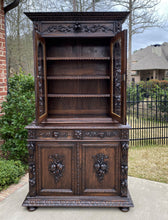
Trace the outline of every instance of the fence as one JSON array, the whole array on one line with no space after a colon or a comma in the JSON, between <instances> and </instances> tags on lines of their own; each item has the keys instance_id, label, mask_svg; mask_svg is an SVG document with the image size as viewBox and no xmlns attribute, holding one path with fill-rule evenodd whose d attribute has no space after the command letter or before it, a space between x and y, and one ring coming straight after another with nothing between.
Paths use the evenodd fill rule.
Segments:
<instances>
[{"instance_id":1,"label":"fence","mask_svg":"<svg viewBox=\"0 0 168 220\"><path fill-rule=\"evenodd\" d=\"M132 128L130 131L130 146L137 146L157 144L165 145L168 144L168 85L166 82L164 86L160 86L156 84L151 85L148 83L144 84L136 85L132 86L127 89L127 118L128 124L130 124Z\"/></svg>"}]
</instances>

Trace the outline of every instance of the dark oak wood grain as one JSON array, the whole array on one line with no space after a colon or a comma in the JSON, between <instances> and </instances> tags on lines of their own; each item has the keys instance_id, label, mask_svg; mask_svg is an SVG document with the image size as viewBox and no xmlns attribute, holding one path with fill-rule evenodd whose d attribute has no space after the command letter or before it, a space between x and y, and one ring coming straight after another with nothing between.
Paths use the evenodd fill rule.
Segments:
<instances>
[{"instance_id":1,"label":"dark oak wood grain","mask_svg":"<svg viewBox=\"0 0 168 220\"><path fill-rule=\"evenodd\" d=\"M104 13L100 12L94 13L26 13L29 18L33 20L34 30L34 50L35 72L36 106L36 119L31 125L27 126L28 132L29 166L29 192L23 204L29 211L33 211L38 207L120 207L122 211L128 211L133 205L128 189L127 179L128 173L128 161L129 127L126 123L126 47L126 31L122 31L122 24L128 14L127 12L111 12Z\"/></svg>"}]
</instances>

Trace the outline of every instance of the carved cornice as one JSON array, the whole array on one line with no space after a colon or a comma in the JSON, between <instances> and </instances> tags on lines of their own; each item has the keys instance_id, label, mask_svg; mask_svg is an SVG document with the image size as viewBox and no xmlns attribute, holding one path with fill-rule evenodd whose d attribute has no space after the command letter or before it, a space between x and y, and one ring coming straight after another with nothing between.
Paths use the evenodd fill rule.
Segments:
<instances>
[{"instance_id":1,"label":"carved cornice","mask_svg":"<svg viewBox=\"0 0 168 220\"><path fill-rule=\"evenodd\" d=\"M123 23L129 14L129 12L125 12L121 11L123 12L29 12L25 13L28 18L35 22L38 21L119 21L122 23Z\"/></svg>"}]
</instances>

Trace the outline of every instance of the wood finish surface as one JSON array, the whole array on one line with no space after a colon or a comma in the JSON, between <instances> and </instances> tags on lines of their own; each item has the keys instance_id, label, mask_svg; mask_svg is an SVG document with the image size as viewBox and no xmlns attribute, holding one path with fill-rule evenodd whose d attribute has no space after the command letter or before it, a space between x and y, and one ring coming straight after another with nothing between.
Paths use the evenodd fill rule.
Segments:
<instances>
[{"instance_id":1,"label":"wood finish surface","mask_svg":"<svg viewBox=\"0 0 168 220\"><path fill-rule=\"evenodd\" d=\"M31 211L41 206L46 207L120 207L122 211L128 210L133 204L129 194L127 184L129 129L129 125L126 125L126 50L126 31L122 31L122 23L128 14L127 12L115 13L27 13L28 17L33 20L34 28L34 42L35 78L36 100L36 120L31 125L27 126L28 132L29 166L29 192L23 204Z\"/></svg>"}]
</instances>

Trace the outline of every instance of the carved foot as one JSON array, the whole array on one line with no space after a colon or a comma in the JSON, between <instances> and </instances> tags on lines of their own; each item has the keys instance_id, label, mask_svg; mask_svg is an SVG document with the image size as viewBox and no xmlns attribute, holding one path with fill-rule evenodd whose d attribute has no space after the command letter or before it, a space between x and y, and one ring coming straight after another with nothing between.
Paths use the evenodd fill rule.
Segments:
<instances>
[{"instance_id":1,"label":"carved foot","mask_svg":"<svg viewBox=\"0 0 168 220\"><path fill-rule=\"evenodd\" d=\"M27 207L28 211L35 211L37 208L38 207Z\"/></svg>"},{"instance_id":2,"label":"carved foot","mask_svg":"<svg viewBox=\"0 0 168 220\"><path fill-rule=\"evenodd\" d=\"M120 210L123 212L128 212L129 211L129 207L120 207Z\"/></svg>"}]
</instances>

